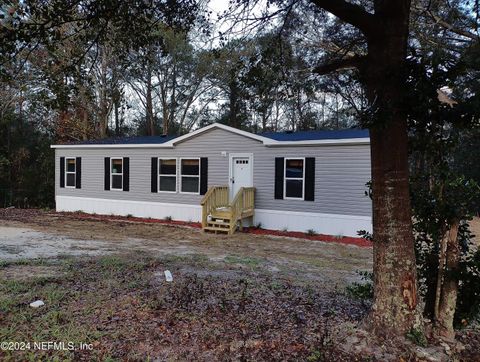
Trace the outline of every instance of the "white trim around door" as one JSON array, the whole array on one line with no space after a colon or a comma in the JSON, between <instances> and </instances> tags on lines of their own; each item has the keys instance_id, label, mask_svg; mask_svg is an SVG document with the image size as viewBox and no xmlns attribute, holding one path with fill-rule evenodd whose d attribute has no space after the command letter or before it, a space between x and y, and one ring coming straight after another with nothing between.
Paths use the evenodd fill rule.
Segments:
<instances>
[{"instance_id":1,"label":"white trim around door","mask_svg":"<svg viewBox=\"0 0 480 362\"><path fill-rule=\"evenodd\" d=\"M248 158L249 160L249 164L251 169L250 186L254 186L253 181L254 162L254 158L253 153L230 153L229 156L229 173L228 184L230 192L230 196L231 200L234 196L234 194L232 197L233 183L233 176L234 161L233 163L234 158Z\"/></svg>"}]
</instances>

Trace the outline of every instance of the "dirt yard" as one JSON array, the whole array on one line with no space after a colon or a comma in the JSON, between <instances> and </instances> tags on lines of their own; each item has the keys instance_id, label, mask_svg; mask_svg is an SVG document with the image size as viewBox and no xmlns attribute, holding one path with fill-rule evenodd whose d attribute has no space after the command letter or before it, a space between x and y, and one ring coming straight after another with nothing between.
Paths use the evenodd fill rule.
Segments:
<instances>
[{"instance_id":1,"label":"dirt yard","mask_svg":"<svg viewBox=\"0 0 480 362\"><path fill-rule=\"evenodd\" d=\"M20 210L10 210L0 216L0 260L21 260L25 259L83 255L96 256L112 254L121 255L129 255L133 253L144 253L153 257L169 255L181 256L194 255L201 255L213 261L222 261L232 264L252 266L301 280L315 280L330 290L340 288L358 279L356 271L372 269L372 257L371 248L364 248L336 243L329 243L291 238L273 237L238 233L232 236L207 234L196 228L178 227L152 223L138 223L125 220L114 222L78 219L74 214L60 214L44 212Z\"/></svg>"},{"instance_id":2,"label":"dirt yard","mask_svg":"<svg viewBox=\"0 0 480 362\"><path fill-rule=\"evenodd\" d=\"M0 349L1 360L136 360L225 360L396 361L447 360L453 356L460 361L480 360L478 352L479 334L466 328L458 337L466 346L448 351L434 347L424 347L392 341L376 341L362 328L362 321L368 312L370 302L347 292L347 286L361 281L358 271L371 271L372 248L308 240L237 233L231 236L206 234L195 228L167 226L161 224L83 219L74 214L59 214L34 210L0 209L0 340L12 343ZM54 341L66 343L61 347L38 348L33 342ZM45 305L37 309L29 307L29 303L38 299L44 300ZM167 283L163 272L168 269L173 273L173 282Z\"/></svg>"}]
</instances>

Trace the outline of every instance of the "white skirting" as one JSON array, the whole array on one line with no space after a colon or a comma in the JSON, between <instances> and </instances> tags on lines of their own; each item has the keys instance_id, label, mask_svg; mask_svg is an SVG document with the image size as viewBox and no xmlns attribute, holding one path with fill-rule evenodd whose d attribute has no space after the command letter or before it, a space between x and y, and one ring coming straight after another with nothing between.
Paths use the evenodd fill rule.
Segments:
<instances>
[{"instance_id":1,"label":"white skirting","mask_svg":"<svg viewBox=\"0 0 480 362\"><path fill-rule=\"evenodd\" d=\"M130 215L138 217L162 219L170 217L174 220L197 222L201 221L201 205L177 204L165 203L110 199L88 198L65 196L56 196L56 210L69 212L82 211L88 213L93 213L107 215L118 215L125 216Z\"/></svg>"},{"instance_id":2,"label":"white skirting","mask_svg":"<svg viewBox=\"0 0 480 362\"><path fill-rule=\"evenodd\" d=\"M305 232L309 230L313 230L320 234L358 237L357 231L361 230L372 231L372 224L371 217L365 216L360 216L333 214L303 212L283 211L275 210L255 209L254 224L261 223L262 228L269 229L295 231Z\"/></svg>"},{"instance_id":3,"label":"white skirting","mask_svg":"<svg viewBox=\"0 0 480 362\"><path fill-rule=\"evenodd\" d=\"M77 197L67 196L56 196L56 210L72 212L79 211L108 215L129 215L140 217L162 219L169 217L175 220L194 222L201 222L201 205L195 205L151 202ZM372 231L371 217L304 212L299 212L259 209L255 209L253 225L261 224L262 228L276 230L282 230L306 232L311 229L320 234L347 236L357 236L357 231L362 230Z\"/></svg>"}]
</instances>

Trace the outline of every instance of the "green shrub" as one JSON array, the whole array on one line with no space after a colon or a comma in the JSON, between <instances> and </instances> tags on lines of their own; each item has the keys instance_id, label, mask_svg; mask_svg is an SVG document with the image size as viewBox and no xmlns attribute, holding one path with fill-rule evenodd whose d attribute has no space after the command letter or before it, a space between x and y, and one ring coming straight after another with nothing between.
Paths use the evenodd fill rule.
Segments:
<instances>
[{"instance_id":1,"label":"green shrub","mask_svg":"<svg viewBox=\"0 0 480 362\"><path fill-rule=\"evenodd\" d=\"M346 291L348 295L355 299L365 300L373 298L373 272L363 271L356 271L360 275L363 282L355 282L348 286L347 285Z\"/></svg>"},{"instance_id":2,"label":"green shrub","mask_svg":"<svg viewBox=\"0 0 480 362\"><path fill-rule=\"evenodd\" d=\"M406 333L406 337L414 343L419 346L426 347L427 345L427 340L422 330L416 329L411 329L410 331Z\"/></svg>"}]
</instances>

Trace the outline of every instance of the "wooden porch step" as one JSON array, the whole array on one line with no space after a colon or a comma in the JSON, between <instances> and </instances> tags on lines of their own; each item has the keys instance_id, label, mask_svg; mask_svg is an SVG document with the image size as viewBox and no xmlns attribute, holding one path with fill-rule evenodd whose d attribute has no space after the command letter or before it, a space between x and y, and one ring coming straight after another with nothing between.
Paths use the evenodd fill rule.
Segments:
<instances>
[{"instance_id":1,"label":"wooden porch step","mask_svg":"<svg viewBox=\"0 0 480 362\"><path fill-rule=\"evenodd\" d=\"M230 229L229 228L219 227L209 226L207 226L202 229L205 231L212 231L216 233L219 232L224 232L229 233L230 231Z\"/></svg>"},{"instance_id":2,"label":"wooden porch step","mask_svg":"<svg viewBox=\"0 0 480 362\"><path fill-rule=\"evenodd\" d=\"M207 222L208 226L228 227L230 227L230 225L229 221L228 221L211 220Z\"/></svg>"},{"instance_id":3,"label":"wooden porch step","mask_svg":"<svg viewBox=\"0 0 480 362\"><path fill-rule=\"evenodd\" d=\"M242 218L246 218L249 217L254 216L254 209L247 209L242 212Z\"/></svg>"},{"instance_id":4,"label":"wooden porch step","mask_svg":"<svg viewBox=\"0 0 480 362\"><path fill-rule=\"evenodd\" d=\"M221 209L223 210L216 210L211 213L211 217L214 219L223 219L230 220L232 216L231 210L225 210Z\"/></svg>"}]
</instances>

